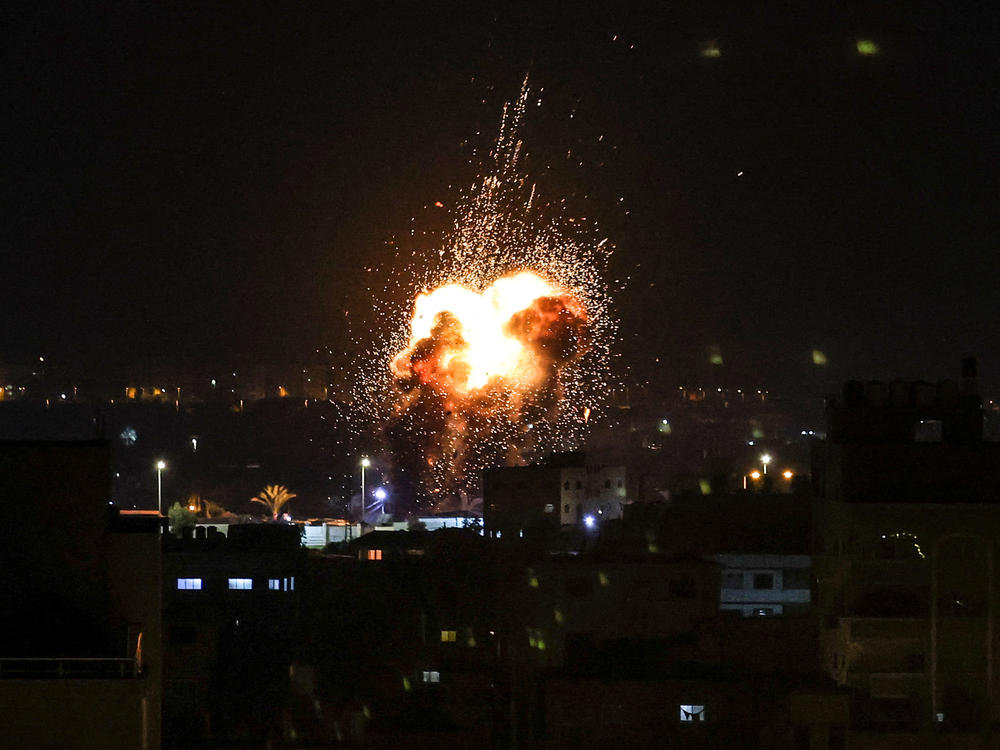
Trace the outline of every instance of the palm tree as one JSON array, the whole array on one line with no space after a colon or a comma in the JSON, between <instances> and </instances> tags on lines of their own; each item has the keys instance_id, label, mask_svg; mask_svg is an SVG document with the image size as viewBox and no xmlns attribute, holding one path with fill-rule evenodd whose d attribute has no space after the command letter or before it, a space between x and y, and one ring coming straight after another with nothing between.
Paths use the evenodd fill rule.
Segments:
<instances>
[{"instance_id":1,"label":"palm tree","mask_svg":"<svg viewBox=\"0 0 1000 750\"><path fill-rule=\"evenodd\" d=\"M267 485L259 495L251 499L251 501L260 503L268 507L272 514L273 520L277 520L280 514L282 507L297 495L289 491L286 487L279 485Z\"/></svg>"}]
</instances>

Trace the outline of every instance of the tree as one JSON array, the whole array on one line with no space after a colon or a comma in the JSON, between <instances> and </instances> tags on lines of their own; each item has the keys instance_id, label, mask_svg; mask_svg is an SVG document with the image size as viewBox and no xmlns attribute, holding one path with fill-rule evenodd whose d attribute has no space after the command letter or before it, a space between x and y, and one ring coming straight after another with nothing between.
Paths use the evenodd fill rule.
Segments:
<instances>
[{"instance_id":1,"label":"tree","mask_svg":"<svg viewBox=\"0 0 1000 750\"><path fill-rule=\"evenodd\" d=\"M284 505L297 495L291 492L285 487L281 485L268 485L260 492L258 496L251 498L251 501L265 505L270 511L274 520L277 520Z\"/></svg>"},{"instance_id":2,"label":"tree","mask_svg":"<svg viewBox=\"0 0 1000 750\"><path fill-rule=\"evenodd\" d=\"M186 507L182 506L179 502L175 502L168 510L169 527L171 532L178 537L182 537L184 528L194 528L197 524L197 516Z\"/></svg>"}]
</instances>

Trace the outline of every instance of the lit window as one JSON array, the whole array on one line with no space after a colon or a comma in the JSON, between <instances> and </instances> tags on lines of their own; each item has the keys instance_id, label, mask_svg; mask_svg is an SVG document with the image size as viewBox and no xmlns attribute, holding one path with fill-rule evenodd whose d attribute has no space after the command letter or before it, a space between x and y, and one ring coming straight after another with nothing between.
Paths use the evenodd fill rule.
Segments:
<instances>
[{"instance_id":1,"label":"lit window","mask_svg":"<svg viewBox=\"0 0 1000 750\"><path fill-rule=\"evenodd\" d=\"M289 579L289 590L294 591L295 589L295 579L292 575Z\"/></svg>"},{"instance_id":2,"label":"lit window","mask_svg":"<svg viewBox=\"0 0 1000 750\"><path fill-rule=\"evenodd\" d=\"M273 578L268 580L268 589L275 591L281 591L281 579Z\"/></svg>"},{"instance_id":3,"label":"lit window","mask_svg":"<svg viewBox=\"0 0 1000 750\"><path fill-rule=\"evenodd\" d=\"M440 683L440 673L437 671L422 671L422 678L424 683Z\"/></svg>"},{"instance_id":4,"label":"lit window","mask_svg":"<svg viewBox=\"0 0 1000 750\"><path fill-rule=\"evenodd\" d=\"M554 504L550 503L549 503L544 506L544 512L547 513L553 513L554 511Z\"/></svg>"},{"instance_id":5,"label":"lit window","mask_svg":"<svg viewBox=\"0 0 1000 750\"><path fill-rule=\"evenodd\" d=\"M696 705L680 704L680 722L705 722L705 705Z\"/></svg>"},{"instance_id":6,"label":"lit window","mask_svg":"<svg viewBox=\"0 0 1000 750\"><path fill-rule=\"evenodd\" d=\"M253 581L249 578L228 578L228 588L231 590L251 590L253 587Z\"/></svg>"},{"instance_id":7,"label":"lit window","mask_svg":"<svg viewBox=\"0 0 1000 750\"><path fill-rule=\"evenodd\" d=\"M367 560L373 561L382 560L382 549L369 549L367 552Z\"/></svg>"},{"instance_id":8,"label":"lit window","mask_svg":"<svg viewBox=\"0 0 1000 750\"><path fill-rule=\"evenodd\" d=\"M441 642L456 642L457 635L457 631L453 630L441 630Z\"/></svg>"},{"instance_id":9,"label":"lit window","mask_svg":"<svg viewBox=\"0 0 1000 750\"><path fill-rule=\"evenodd\" d=\"M177 578L177 590L202 590L202 578Z\"/></svg>"}]
</instances>

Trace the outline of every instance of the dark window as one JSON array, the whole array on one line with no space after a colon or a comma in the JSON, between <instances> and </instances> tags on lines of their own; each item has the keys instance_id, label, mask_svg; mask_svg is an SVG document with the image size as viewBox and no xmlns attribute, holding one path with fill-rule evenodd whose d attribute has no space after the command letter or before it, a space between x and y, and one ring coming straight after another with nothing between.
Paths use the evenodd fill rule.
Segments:
<instances>
[{"instance_id":1,"label":"dark window","mask_svg":"<svg viewBox=\"0 0 1000 750\"><path fill-rule=\"evenodd\" d=\"M810 586L810 578L809 569L805 568L792 568L790 569L784 569L782 577L784 589L808 589Z\"/></svg>"},{"instance_id":2,"label":"dark window","mask_svg":"<svg viewBox=\"0 0 1000 750\"><path fill-rule=\"evenodd\" d=\"M982 616L985 611L984 602L978 597L948 592L938 598L938 611L939 615L959 617Z\"/></svg>"},{"instance_id":3,"label":"dark window","mask_svg":"<svg viewBox=\"0 0 1000 750\"><path fill-rule=\"evenodd\" d=\"M564 490L568 490L570 487L570 483L568 480L564 482L563 488Z\"/></svg>"},{"instance_id":4,"label":"dark window","mask_svg":"<svg viewBox=\"0 0 1000 750\"><path fill-rule=\"evenodd\" d=\"M611 486L611 480L609 479L608 478L605 482L605 488L610 488Z\"/></svg>"},{"instance_id":5,"label":"dark window","mask_svg":"<svg viewBox=\"0 0 1000 750\"><path fill-rule=\"evenodd\" d=\"M695 585L693 579L687 578L682 579L674 579L669 582L668 589L671 597L680 598L695 598Z\"/></svg>"},{"instance_id":6,"label":"dark window","mask_svg":"<svg viewBox=\"0 0 1000 750\"><path fill-rule=\"evenodd\" d=\"M565 504L563 510L563 512L568 514L570 511L570 506L569 504Z\"/></svg>"},{"instance_id":7,"label":"dark window","mask_svg":"<svg viewBox=\"0 0 1000 750\"><path fill-rule=\"evenodd\" d=\"M578 490L582 488L582 482L579 480L577 480L575 486L576 489Z\"/></svg>"},{"instance_id":8,"label":"dark window","mask_svg":"<svg viewBox=\"0 0 1000 750\"><path fill-rule=\"evenodd\" d=\"M755 573L753 580L753 588L761 590L769 590L774 588L774 576L770 573Z\"/></svg>"},{"instance_id":9,"label":"dark window","mask_svg":"<svg viewBox=\"0 0 1000 750\"><path fill-rule=\"evenodd\" d=\"M943 425L941 420L919 420L914 427L914 442L929 442L938 443L942 442Z\"/></svg>"},{"instance_id":10,"label":"dark window","mask_svg":"<svg viewBox=\"0 0 1000 750\"><path fill-rule=\"evenodd\" d=\"M169 642L173 644L188 644L195 643L197 639L197 632L195 627L191 626L176 626L169 628L168 635Z\"/></svg>"},{"instance_id":11,"label":"dark window","mask_svg":"<svg viewBox=\"0 0 1000 750\"><path fill-rule=\"evenodd\" d=\"M723 577L723 588L732 589L744 589L744 577L742 571L736 571L734 572L726 572Z\"/></svg>"}]
</instances>

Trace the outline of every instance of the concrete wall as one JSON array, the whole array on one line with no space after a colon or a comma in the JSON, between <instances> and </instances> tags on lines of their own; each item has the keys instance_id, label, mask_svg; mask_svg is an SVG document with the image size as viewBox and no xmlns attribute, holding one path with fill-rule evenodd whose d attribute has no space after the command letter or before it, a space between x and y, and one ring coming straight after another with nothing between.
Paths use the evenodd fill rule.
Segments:
<instances>
[{"instance_id":1,"label":"concrete wall","mask_svg":"<svg viewBox=\"0 0 1000 750\"><path fill-rule=\"evenodd\" d=\"M149 698L150 682L140 678L131 680L26 680L8 679L0 680L0 704L3 715L0 748L40 750L149 750L160 747L157 729L159 722L159 702Z\"/></svg>"}]
</instances>

